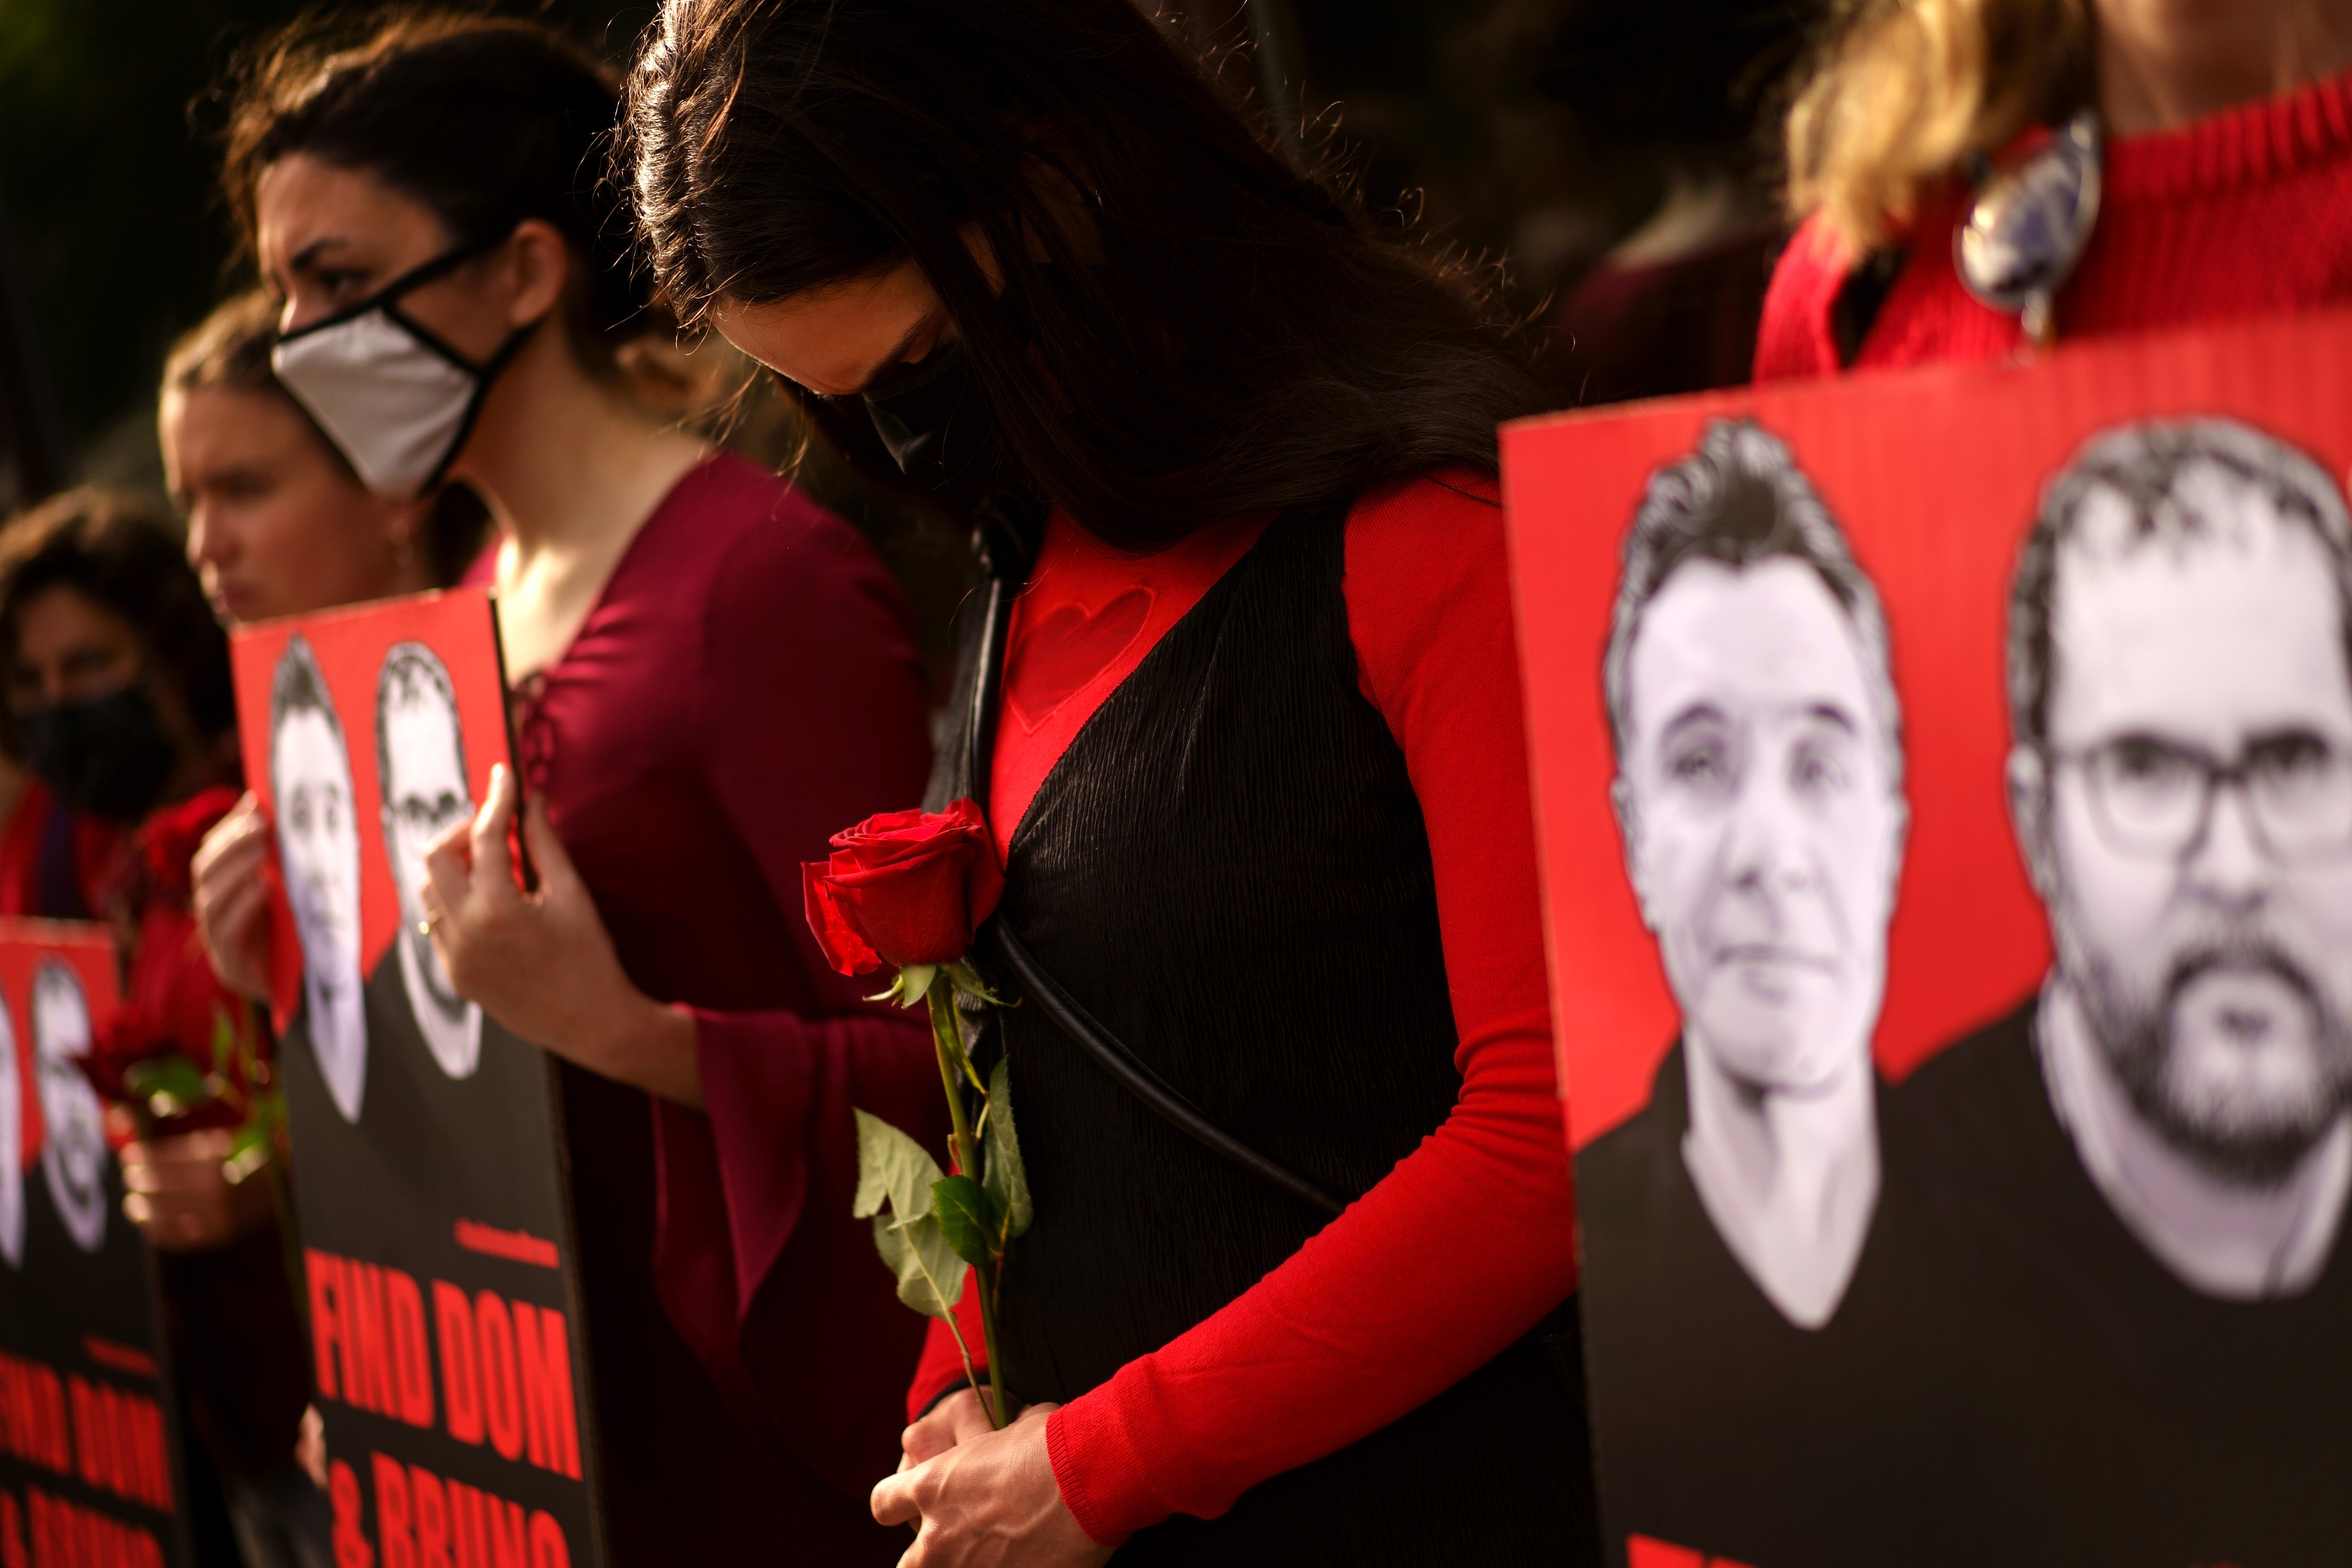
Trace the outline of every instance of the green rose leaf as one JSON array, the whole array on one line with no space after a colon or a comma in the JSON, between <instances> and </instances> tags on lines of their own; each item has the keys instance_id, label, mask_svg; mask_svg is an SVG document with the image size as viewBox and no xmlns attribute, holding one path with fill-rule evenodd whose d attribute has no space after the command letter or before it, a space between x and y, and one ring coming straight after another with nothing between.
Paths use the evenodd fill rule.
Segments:
<instances>
[{"instance_id":1,"label":"green rose leaf","mask_svg":"<svg viewBox=\"0 0 2352 1568\"><path fill-rule=\"evenodd\" d=\"M223 1164L224 1177L232 1185L238 1185L265 1168L270 1156L270 1137L268 1128L261 1119L256 1119L240 1127L234 1137L229 1153Z\"/></svg>"},{"instance_id":2,"label":"green rose leaf","mask_svg":"<svg viewBox=\"0 0 2352 1568\"><path fill-rule=\"evenodd\" d=\"M945 1175L929 1152L908 1134L862 1110L854 1110L858 1136L859 1182L852 1214L858 1218L879 1214L886 1200L901 1221L930 1214L932 1186Z\"/></svg>"},{"instance_id":3,"label":"green rose leaf","mask_svg":"<svg viewBox=\"0 0 2352 1568\"><path fill-rule=\"evenodd\" d=\"M949 1320L962 1292L969 1268L947 1243L936 1216L927 1214L908 1222L895 1222L889 1215L877 1215L874 1218L877 1250L897 1278L898 1297L906 1305L929 1316Z\"/></svg>"},{"instance_id":4,"label":"green rose leaf","mask_svg":"<svg viewBox=\"0 0 2352 1568\"><path fill-rule=\"evenodd\" d=\"M989 1194L969 1176L960 1173L944 1178L932 1187L936 1215L950 1246L963 1261L978 1268L991 1262L1000 1250Z\"/></svg>"},{"instance_id":5,"label":"green rose leaf","mask_svg":"<svg viewBox=\"0 0 2352 1568\"><path fill-rule=\"evenodd\" d=\"M995 1213L1002 1219L1002 1237L1006 1242L1025 1233L1032 1222L1033 1209L1019 1147L1009 1088L1008 1062L999 1059L991 1075L985 1131L985 1186Z\"/></svg>"},{"instance_id":6,"label":"green rose leaf","mask_svg":"<svg viewBox=\"0 0 2352 1568\"><path fill-rule=\"evenodd\" d=\"M123 1072L123 1084L144 1103L150 1114L160 1119L179 1116L215 1098L217 1079L207 1075L184 1057L167 1054L134 1064Z\"/></svg>"},{"instance_id":7,"label":"green rose leaf","mask_svg":"<svg viewBox=\"0 0 2352 1568\"><path fill-rule=\"evenodd\" d=\"M858 1110L855 1113L859 1139L859 1184L852 1211L856 1217L873 1216L877 1253L898 1279L898 1295L908 1307L933 1317L949 1318L963 1289L968 1266L950 1244L934 1210L933 1189L946 1179L934 1159L916 1140L881 1120Z\"/></svg>"}]
</instances>

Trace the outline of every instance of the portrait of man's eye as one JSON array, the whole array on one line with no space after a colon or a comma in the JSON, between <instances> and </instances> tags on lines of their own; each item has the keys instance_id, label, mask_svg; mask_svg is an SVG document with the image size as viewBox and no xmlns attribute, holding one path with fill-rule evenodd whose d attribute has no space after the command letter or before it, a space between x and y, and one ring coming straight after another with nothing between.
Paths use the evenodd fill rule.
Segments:
<instances>
[{"instance_id":1,"label":"portrait of man's eye","mask_svg":"<svg viewBox=\"0 0 2352 1568\"><path fill-rule=\"evenodd\" d=\"M2147 790L2161 790L2186 785L2200 771L2196 760L2184 750L2158 737L2133 734L2117 740L2106 748L2105 761L2107 773L2116 782Z\"/></svg>"},{"instance_id":2,"label":"portrait of man's eye","mask_svg":"<svg viewBox=\"0 0 2352 1568\"><path fill-rule=\"evenodd\" d=\"M1687 727L1669 739L1663 758L1664 776L1675 788L1703 799L1715 800L1729 795L1736 787L1736 770L1730 738L1719 725L1708 724Z\"/></svg>"},{"instance_id":3,"label":"portrait of man's eye","mask_svg":"<svg viewBox=\"0 0 2352 1568\"><path fill-rule=\"evenodd\" d=\"M1800 797L1819 801L1847 794L1854 782L1851 757L1853 742L1852 735L1827 729L1803 737L1792 750L1789 764L1790 787Z\"/></svg>"},{"instance_id":4,"label":"portrait of man's eye","mask_svg":"<svg viewBox=\"0 0 2352 1568\"><path fill-rule=\"evenodd\" d=\"M397 809L404 826L414 831L436 830L470 811L467 801L453 791L445 791L436 796L411 795L399 802Z\"/></svg>"},{"instance_id":5,"label":"portrait of man's eye","mask_svg":"<svg viewBox=\"0 0 2352 1568\"><path fill-rule=\"evenodd\" d=\"M2292 790L2300 787L2320 787L2337 776L2345 767L2344 758L2326 739L2306 731L2263 738L2248 748L2249 770L2268 785Z\"/></svg>"}]
</instances>

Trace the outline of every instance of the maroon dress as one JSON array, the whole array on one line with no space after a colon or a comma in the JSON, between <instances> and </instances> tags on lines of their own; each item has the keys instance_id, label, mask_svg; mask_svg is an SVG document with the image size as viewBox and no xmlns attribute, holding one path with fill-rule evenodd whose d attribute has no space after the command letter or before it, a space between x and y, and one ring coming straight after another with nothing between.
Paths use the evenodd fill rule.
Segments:
<instances>
[{"instance_id":1,"label":"maroon dress","mask_svg":"<svg viewBox=\"0 0 2352 1568\"><path fill-rule=\"evenodd\" d=\"M871 1522L866 1494L896 1463L901 1394L921 1347L922 1321L898 1302L866 1223L850 1216L856 1175L853 1106L944 1144L944 1112L929 1034L920 1020L860 1000L873 987L830 973L802 916L799 863L824 858L828 836L872 813L919 804L929 763L924 687L893 584L854 531L785 483L733 455L719 454L689 471L643 526L568 651L516 692L517 757L526 790L541 793L634 983L656 998L694 1007L707 1115L567 1068L565 1098L612 1541L620 1563L892 1563L907 1540Z\"/></svg>"}]
</instances>

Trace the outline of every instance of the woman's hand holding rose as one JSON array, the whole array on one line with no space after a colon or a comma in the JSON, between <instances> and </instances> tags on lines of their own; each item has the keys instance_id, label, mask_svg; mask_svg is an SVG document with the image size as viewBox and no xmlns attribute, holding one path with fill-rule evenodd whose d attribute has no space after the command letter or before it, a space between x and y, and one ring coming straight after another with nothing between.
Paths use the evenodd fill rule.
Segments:
<instances>
[{"instance_id":1,"label":"woman's hand holding rose","mask_svg":"<svg viewBox=\"0 0 2352 1568\"><path fill-rule=\"evenodd\" d=\"M917 1540L900 1562L900 1568L1100 1568L1113 1550L1091 1541L1065 1504L1048 1457L1045 1433L1053 1405L1034 1405L1002 1431L988 1431L976 1397L965 1390L953 1398L970 1402L969 1420L943 1406L908 1430L908 1466L876 1487L871 1504L880 1522L917 1524ZM919 1458L917 1446L928 1449L934 1443L952 1443Z\"/></svg>"}]
</instances>

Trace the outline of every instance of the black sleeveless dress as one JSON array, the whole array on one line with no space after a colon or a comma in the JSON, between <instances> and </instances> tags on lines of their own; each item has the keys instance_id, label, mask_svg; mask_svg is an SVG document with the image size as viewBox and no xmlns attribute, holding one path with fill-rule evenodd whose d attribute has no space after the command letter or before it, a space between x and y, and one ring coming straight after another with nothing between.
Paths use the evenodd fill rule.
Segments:
<instances>
[{"instance_id":1,"label":"black sleeveless dress","mask_svg":"<svg viewBox=\"0 0 2352 1568\"><path fill-rule=\"evenodd\" d=\"M1012 837L999 914L1047 974L1135 1054L1230 1133L1330 1193L1360 1195L1447 1119L1460 1089L1429 846L1403 755L1380 713L1361 693L1342 593L1345 512L1279 518L1105 701L1060 757ZM1022 1402L1076 1398L1216 1311L1303 1246L1326 1216L1193 1142L1127 1093L1033 1004L992 1012L982 1050L1006 1054L1036 1221L1007 1257L1000 1373ZM1120 1564L1547 1564L1592 1561L1597 1553L1588 1443L1570 1307L1433 1401L1348 1448L1257 1485L1214 1521L1181 1516L1136 1534L1117 1556ZM965 738L943 754L934 794L970 793L986 778Z\"/></svg>"}]
</instances>

